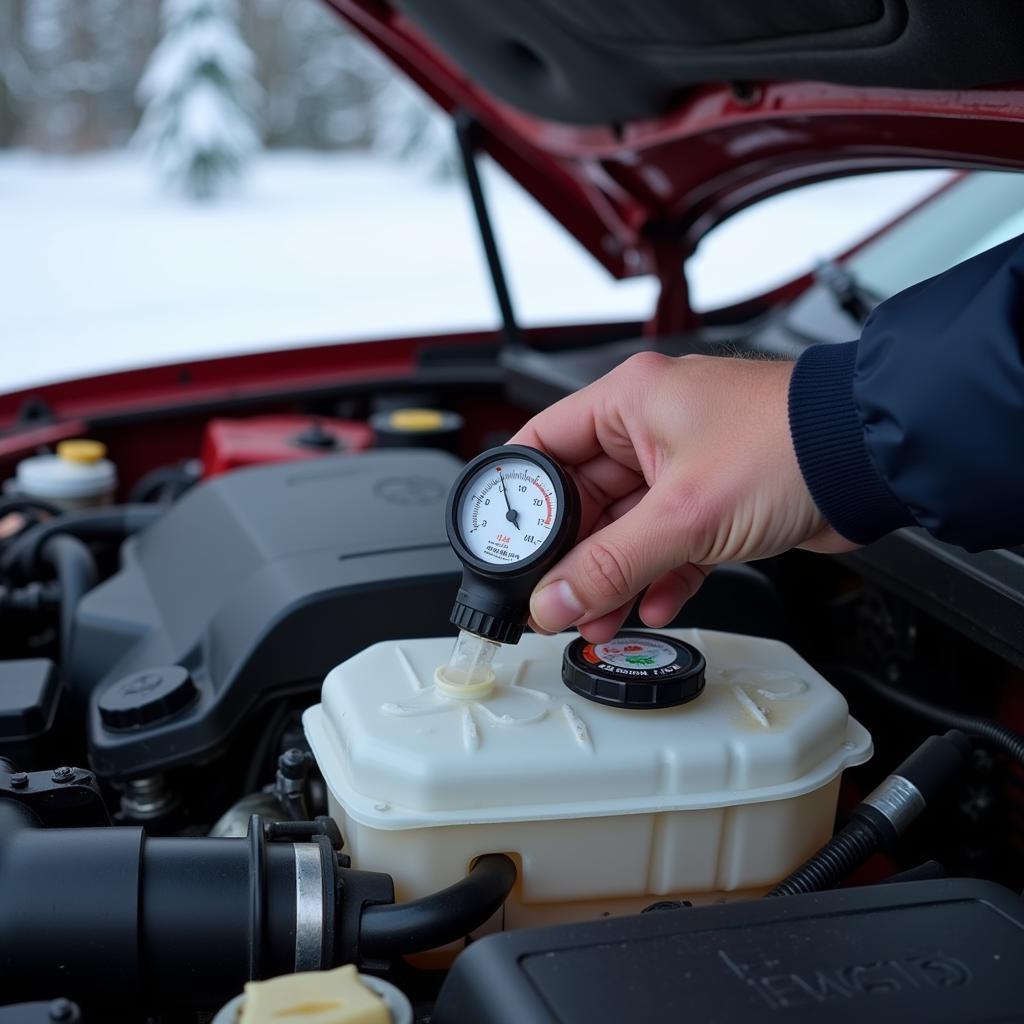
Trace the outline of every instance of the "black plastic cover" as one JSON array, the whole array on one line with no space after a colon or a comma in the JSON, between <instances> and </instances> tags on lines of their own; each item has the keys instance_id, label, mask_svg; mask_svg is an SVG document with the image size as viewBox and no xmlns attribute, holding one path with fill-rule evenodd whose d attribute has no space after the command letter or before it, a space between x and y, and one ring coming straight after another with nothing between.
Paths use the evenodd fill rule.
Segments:
<instances>
[{"instance_id":1,"label":"black plastic cover","mask_svg":"<svg viewBox=\"0 0 1024 1024\"><path fill-rule=\"evenodd\" d=\"M432 1021L437 1024L616 1024L626 1021L737 1024L778 1019L793 1024L862 1024L905 1024L909 1021L967 1024L1021 1020L1024 1015L1024 902L1015 894L990 882L945 878L650 914L488 936L469 947L457 960L440 993Z\"/></svg>"},{"instance_id":2,"label":"black plastic cover","mask_svg":"<svg viewBox=\"0 0 1024 1024\"><path fill-rule=\"evenodd\" d=\"M59 697L59 687L54 663L47 659L22 659L16 660L0 661L0 741L5 745L31 739L45 732L51 724Z\"/></svg>"},{"instance_id":3,"label":"black plastic cover","mask_svg":"<svg viewBox=\"0 0 1024 1024\"><path fill-rule=\"evenodd\" d=\"M73 696L89 702L90 757L99 774L118 776L175 766L205 759L220 749L242 719L270 695L308 691L312 697L329 668L372 643L393 638L451 634L447 614L458 585L460 567L446 539L443 513L445 497L462 463L442 451L373 452L238 470L199 484L173 505L158 522L123 546L121 571L86 595L78 607L73 646L68 664ZM169 716L128 730L108 728L99 705L107 688L125 678L169 666L186 668L197 694L185 708L174 705Z\"/></svg>"},{"instance_id":4,"label":"black plastic cover","mask_svg":"<svg viewBox=\"0 0 1024 1024\"><path fill-rule=\"evenodd\" d=\"M508 0L496 4L475 0L396 0L395 5L471 78L503 100L550 121L608 123L655 117L670 109L687 88L705 82L798 79L868 86L953 89L1020 80L1024 75L1024 43L1019 29L1020 8L1013 0L989 0L985 3L954 3L949 0L787 0L783 3L736 0L725 3L682 3L675 0Z\"/></svg>"}]
</instances>

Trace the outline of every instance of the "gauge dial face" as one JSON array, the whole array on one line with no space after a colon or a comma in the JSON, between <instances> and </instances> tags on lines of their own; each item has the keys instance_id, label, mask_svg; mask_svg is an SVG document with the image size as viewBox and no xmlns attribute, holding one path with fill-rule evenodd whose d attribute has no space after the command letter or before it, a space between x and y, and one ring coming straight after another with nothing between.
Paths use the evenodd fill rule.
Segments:
<instances>
[{"instance_id":1,"label":"gauge dial face","mask_svg":"<svg viewBox=\"0 0 1024 1024\"><path fill-rule=\"evenodd\" d=\"M513 456L484 465L467 483L462 492L457 516L462 542L477 559L494 565L513 564L539 552L551 536L559 514L556 488L547 472L531 461Z\"/></svg>"}]
</instances>

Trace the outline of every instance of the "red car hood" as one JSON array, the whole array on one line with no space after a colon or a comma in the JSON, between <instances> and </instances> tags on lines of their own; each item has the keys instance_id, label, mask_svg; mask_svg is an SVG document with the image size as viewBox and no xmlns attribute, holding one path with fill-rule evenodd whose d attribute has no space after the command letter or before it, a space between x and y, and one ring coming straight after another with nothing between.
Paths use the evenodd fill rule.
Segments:
<instances>
[{"instance_id":1,"label":"red car hood","mask_svg":"<svg viewBox=\"0 0 1024 1024\"><path fill-rule=\"evenodd\" d=\"M1024 162L1024 83L1024 70L1024 36L1019 31L1019 9L1006 0L977 5L935 0L805 0L779 5L753 0L717 5L657 0L409 0L327 0L448 112L463 111L476 121L478 144L523 185L615 276L655 273L667 281L706 230L738 209L795 184L851 172L914 167L1020 167Z\"/></svg>"}]
</instances>

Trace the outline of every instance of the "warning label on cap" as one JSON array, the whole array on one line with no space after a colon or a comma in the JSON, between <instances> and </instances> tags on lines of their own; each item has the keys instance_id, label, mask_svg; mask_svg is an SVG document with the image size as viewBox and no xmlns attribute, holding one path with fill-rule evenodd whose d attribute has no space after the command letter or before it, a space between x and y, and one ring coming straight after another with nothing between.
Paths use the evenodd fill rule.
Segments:
<instances>
[{"instance_id":1,"label":"warning label on cap","mask_svg":"<svg viewBox=\"0 0 1024 1024\"><path fill-rule=\"evenodd\" d=\"M680 653L673 645L654 638L632 636L628 637L618 637L609 642L601 644L586 644L581 653L583 658L591 664L617 675L655 676L672 674L678 670Z\"/></svg>"}]
</instances>

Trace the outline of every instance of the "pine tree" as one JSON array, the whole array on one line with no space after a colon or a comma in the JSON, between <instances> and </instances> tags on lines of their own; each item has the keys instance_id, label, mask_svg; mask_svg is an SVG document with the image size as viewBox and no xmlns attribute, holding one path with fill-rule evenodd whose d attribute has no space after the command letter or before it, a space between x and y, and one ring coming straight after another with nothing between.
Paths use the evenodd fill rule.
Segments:
<instances>
[{"instance_id":1,"label":"pine tree","mask_svg":"<svg viewBox=\"0 0 1024 1024\"><path fill-rule=\"evenodd\" d=\"M138 142L152 153L166 183L192 197L205 199L217 193L240 175L248 158L261 146L254 122L254 112L260 95L253 73L254 58L237 29L235 0L162 0L162 38L152 54L138 87L138 98L145 108L137 134Z\"/></svg>"}]
</instances>

